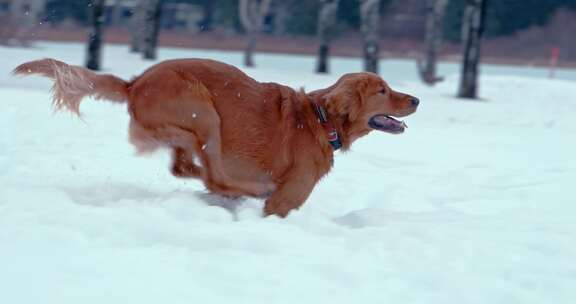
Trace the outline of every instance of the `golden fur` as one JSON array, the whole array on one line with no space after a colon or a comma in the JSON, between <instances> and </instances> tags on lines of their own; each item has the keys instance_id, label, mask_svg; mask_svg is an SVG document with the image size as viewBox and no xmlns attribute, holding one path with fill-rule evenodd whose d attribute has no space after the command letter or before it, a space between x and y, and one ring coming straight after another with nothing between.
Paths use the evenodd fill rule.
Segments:
<instances>
[{"instance_id":1,"label":"golden fur","mask_svg":"<svg viewBox=\"0 0 576 304\"><path fill-rule=\"evenodd\" d=\"M267 198L264 211L266 215L274 214L284 216L304 203L316 184L332 168L333 152L325 132L317 117L313 102L325 108L329 120L337 130L345 151L358 138L372 131L367 121L376 114L404 116L417 110L412 97L392 90L380 77L371 73L356 73L343 75L333 86L306 94L276 83L259 83L235 67L216 61L201 59L188 59L164 61L152 67L139 76L128 82L111 75L97 74L82 67L74 66L52 59L43 59L22 64L13 71L17 74L41 74L54 80L53 103L57 109L66 108L78 114L80 101L87 96L119 102L127 102L131 119L129 130L130 140L140 152L151 151L159 147L170 147L173 154L172 172L175 176L200 178L211 192L233 197L246 195Z\"/></svg>"}]
</instances>

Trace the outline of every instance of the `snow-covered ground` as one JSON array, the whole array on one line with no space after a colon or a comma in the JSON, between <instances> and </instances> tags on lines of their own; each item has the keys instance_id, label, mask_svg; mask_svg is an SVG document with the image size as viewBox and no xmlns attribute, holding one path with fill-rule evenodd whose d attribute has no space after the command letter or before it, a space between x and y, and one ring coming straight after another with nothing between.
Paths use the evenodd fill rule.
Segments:
<instances>
[{"instance_id":1,"label":"snow-covered ground","mask_svg":"<svg viewBox=\"0 0 576 304\"><path fill-rule=\"evenodd\" d=\"M472 303L487 304L541 303L576 304L576 122L576 71L564 70L557 74L565 80L547 80L545 69L484 66L480 92L485 102L455 100L457 65L443 64L440 70L448 79L435 88L427 88L417 81L414 62L399 60L382 61L382 75L394 88L418 96L422 102L418 112L405 120L410 128L401 136L374 133L354 144L352 153L337 155L333 172L319 184L305 205L286 219L260 217L262 202L251 198L237 203L205 194L201 183L173 178L168 172L169 154L161 151L149 157L136 157L127 140L127 116L125 106L87 100L82 107L83 121L65 113L51 114L47 79L13 77L8 74L19 62L51 56L74 64L82 64L84 47L76 44L39 43L34 49L0 48L0 303L15 304L58 303L142 303ZM259 68L245 71L260 81L275 81L310 90L331 84L341 73L359 70L359 59L334 59L334 74L322 77L311 73L315 62L312 57L260 54L255 58ZM103 57L105 70L127 78L151 65L126 51L126 46L107 46ZM239 53L161 49L161 59L180 57L208 57L239 65L241 57Z\"/></svg>"}]
</instances>

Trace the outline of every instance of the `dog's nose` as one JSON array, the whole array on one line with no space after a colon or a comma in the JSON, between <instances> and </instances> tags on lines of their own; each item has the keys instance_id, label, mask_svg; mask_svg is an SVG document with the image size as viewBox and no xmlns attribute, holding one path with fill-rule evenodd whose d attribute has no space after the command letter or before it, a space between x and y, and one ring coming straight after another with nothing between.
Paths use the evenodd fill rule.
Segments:
<instances>
[{"instance_id":1,"label":"dog's nose","mask_svg":"<svg viewBox=\"0 0 576 304\"><path fill-rule=\"evenodd\" d=\"M411 102L412 106L418 106L420 101L419 100L418 98L414 97L412 97Z\"/></svg>"}]
</instances>

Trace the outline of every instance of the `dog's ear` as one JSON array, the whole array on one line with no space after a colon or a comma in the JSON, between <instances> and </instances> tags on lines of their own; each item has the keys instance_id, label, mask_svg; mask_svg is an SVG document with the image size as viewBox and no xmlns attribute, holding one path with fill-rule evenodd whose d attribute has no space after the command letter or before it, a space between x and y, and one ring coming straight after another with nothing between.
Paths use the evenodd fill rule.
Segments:
<instances>
[{"instance_id":1,"label":"dog's ear","mask_svg":"<svg viewBox=\"0 0 576 304\"><path fill-rule=\"evenodd\" d=\"M364 93L366 90L367 82L360 77L351 77L348 79L343 79L339 81L329 93L324 96L326 108L329 113L335 116L347 116L349 121L355 121L358 117L363 103Z\"/></svg>"}]
</instances>

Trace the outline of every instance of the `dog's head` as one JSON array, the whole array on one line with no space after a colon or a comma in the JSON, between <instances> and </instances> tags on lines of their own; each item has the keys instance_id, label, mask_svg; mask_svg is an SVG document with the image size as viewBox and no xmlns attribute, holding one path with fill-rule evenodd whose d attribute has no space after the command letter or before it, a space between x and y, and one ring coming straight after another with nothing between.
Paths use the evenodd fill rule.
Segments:
<instances>
[{"instance_id":1,"label":"dog's head","mask_svg":"<svg viewBox=\"0 0 576 304\"><path fill-rule=\"evenodd\" d=\"M344 141L344 148L348 148L354 140L374 130L395 134L403 133L407 126L404 122L397 119L414 113L418 106L419 100L412 96L392 90L386 82L376 74L364 72L347 74L343 76L331 87L322 91L323 102L330 117L334 119Z\"/></svg>"}]
</instances>

